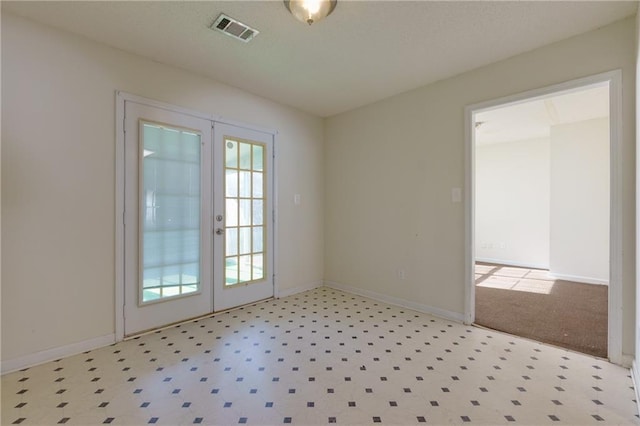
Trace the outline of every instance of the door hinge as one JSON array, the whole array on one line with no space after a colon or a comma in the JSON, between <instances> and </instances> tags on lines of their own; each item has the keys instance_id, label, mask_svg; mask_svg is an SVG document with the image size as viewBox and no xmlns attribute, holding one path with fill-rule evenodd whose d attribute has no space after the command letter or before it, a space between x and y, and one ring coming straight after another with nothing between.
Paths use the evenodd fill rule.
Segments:
<instances>
[{"instance_id":1,"label":"door hinge","mask_svg":"<svg viewBox=\"0 0 640 426\"><path fill-rule=\"evenodd\" d=\"M123 211L122 216L122 221L123 225L126 225L126 216L125 211Z\"/></svg>"}]
</instances>

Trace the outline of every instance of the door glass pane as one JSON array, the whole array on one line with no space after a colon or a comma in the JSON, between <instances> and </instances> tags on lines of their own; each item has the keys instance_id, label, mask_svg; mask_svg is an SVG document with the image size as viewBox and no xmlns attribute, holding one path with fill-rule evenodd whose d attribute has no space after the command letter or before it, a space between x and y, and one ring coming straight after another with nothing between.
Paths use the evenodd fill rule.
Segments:
<instances>
[{"instance_id":1,"label":"door glass pane","mask_svg":"<svg viewBox=\"0 0 640 426\"><path fill-rule=\"evenodd\" d=\"M141 121L142 131L142 170L140 219L141 245L141 272L142 278L141 303L177 296L198 291L200 287L200 156L201 138L199 134L185 130Z\"/></svg>"},{"instance_id":2,"label":"door glass pane","mask_svg":"<svg viewBox=\"0 0 640 426\"><path fill-rule=\"evenodd\" d=\"M241 171L239 173L239 197L251 197L251 172Z\"/></svg>"},{"instance_id":3,"label":"door glass pane","mask_svg":"<svg viewBox=\"0 0 640 426\"><path fill-rule=\"evenodd\" d=\"M266 275L265 268L266 256L264 252L265 244L266 226L264 222L266 201L265 186L266 179L265 172L265 148L263 144L250 141L225 138L225 174L226 232L225 237L228 241L225 245L225 286L231 286L237 284L244 284L264 279ZM228 156L237 155L237 161ZM233 238L233 244L229 243Z\"/></svg>"},{"instance_id":4,"label":"door glass pane","mask_svg":"<svg viewBox=\"0 0 640 426\"><path fill-rule=\"evenodd\" d=\"M263 227L255 226L257 227L253 227L253 252L262 252L263 248Z\"/></svg>"},{"instance_id":5,"label":"door glass pane","mask_svg":"<svg viewBox=\"0 0 640 426\"><path fill-rule=\"evenodd\" d=\"M264 204L262 200L253 200L253 219L252 224L255 225L262 225L263 223L263 216Z\"/></svg>"},{"instance_id":6,"label":"door glass pane","mask_svg":"<svg viewBox=\"0 0 640 426\"><path fill-rule=\"evenodd\" d=\"M260 171L264 171L263 156L264 147L260 145L254 143L253 148L253 170Z\"/></svg>"},{"instance_id":7,"label":"door glass pane","mask_svg":"<svg viewBox=\"0 0 640 426\"><path fill-rule=\"evenodd\" d=\"M251 225L251 199L239 199L239 225L244 226Z\"/></svg>"},{"instance_id":8,"label":"door glass pane","mask_svg":"<svg viewBox=\"0 0 640 426\"><path fill-rule=\"evenodd\" d=\"M263 271L264 263L264 259L262 254L255 254L254 256L253 254L252 275L253 273L252 278L254 280L259 280L264 278L264 269Z\"/></svg>"},{"instance_id":9,"label":"door glass pane","mask_svg":"<svg viewBox=\"0 0 640 426\"><path fill-rule=\"evenodd\" d=\"M226 142L226 153L225 162L227 167L233 168L237 168L238 160L238 144L236 141L228 140Z\"/></svg>"},{"instance_id":10,"label":"door glass pane","mask_svg":"<svg viewBox=\"0 0 640 426\"><path fill-rule=\"evenodd\" d=\"M252 258L251 254L246 256L240 256L239 265L239 282L247 282L252 280L251 276L252 274Z\"/></svg>"},{"instance_id":11,"label":"door glass pane","mask_svg":"<svg viewBox=\"0 0 640 426\"><path fill-rule=\"evenodd\" d=\"M226 198L226 227L234 227L238 226L238 208L237 199L231 198Z\"/></svg>"},{"instance_id":12,"label":"door glass pane","mask_svg":"<svg viewBox=\"0 0 640 426\"><path fill-rule=\"evenodd\" d=\"M226 252L228 256L234 256L238 254L238 228L233 227L226 230L226 239L225 237L226 245Z\"/></svg>"},{"instance_id":13,"label":"door glass pane","mask_svg":"<svg viewBox=\"0 0 640 426\"><path fill-rule=\"evenodd\" d=\"M254 171L253 176L253 197L256 198L261 198L263 194L263 173L255 173Z\"/></svg>"},{"instance_id":14,"label":"door glass pane","mask_svg":"<svg viewBox=\"0 0 640 426\"><path fill-rule=\"evenodd\" d=\"M239 143L240 157L240 169L248 170L252 169L251 152L251 144L243 142Z\"/></svg>"},{"instance_id":15,"label":"door glass pane","mask_svg":"<svg viewBox=\"0 0 640 426\"><path fill-rule=\"evenodd\" d=\"M238 283L238 257L226 257L225 262L225 285L232 285Z\"/></svg>"},{"instance_id":16,"label":"door glass pane","mask_svg":"<svg viewBox=\"0 0 640 426\"><path fill-rule=\"evenodd\" d=\"M231 170L227 169L225 179L225 192L227 197L237 197L238 193L238 174L237 170Z\"/></svg>"},{"instance_id":17,"label":"door glass pane","mask_svg":"<svg viewBox=\"0 0 640 426\"><path fill-rule=\"evenodd\" d=\"M239 234L239 254L246 254L251 253L251 227L244 227L239 229L240 233Z\"/></svg>"}]
</instances>

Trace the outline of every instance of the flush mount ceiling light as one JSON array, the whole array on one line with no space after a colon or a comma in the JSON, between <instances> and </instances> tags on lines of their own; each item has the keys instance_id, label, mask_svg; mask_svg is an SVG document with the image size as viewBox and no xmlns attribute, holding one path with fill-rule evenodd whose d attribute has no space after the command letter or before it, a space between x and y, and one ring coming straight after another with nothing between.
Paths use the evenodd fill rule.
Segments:
<instances>
[{"instance_id":1,"label":"flush mount ceiling light","mask_svg":"<svg viewBox=\"0 0 640 426\"><path fill-rule=\"evenodd\" d=\"M338 0L284 0L285 6L295 18L310 25L328 16L335 8Z\"/></svg>"}]
</instances>

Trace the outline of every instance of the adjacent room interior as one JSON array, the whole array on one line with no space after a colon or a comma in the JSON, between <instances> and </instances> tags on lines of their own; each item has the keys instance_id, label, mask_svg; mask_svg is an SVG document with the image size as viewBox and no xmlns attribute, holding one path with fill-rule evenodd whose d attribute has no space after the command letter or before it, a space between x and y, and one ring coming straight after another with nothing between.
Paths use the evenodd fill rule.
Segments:
<instances>
[{"instance_id":1,"label":"adjacent room interior","mask_svg":"<svg viewBox=\"0 0 640 426\"><path fill-rule=\"evenodd\" d=\"M131 2L2 1L1 318L2 424L316 424L425 423L638 424L636 384L640 359L637 280L636 137L640 32L636 2L383 2L339 1L324 20L298 14L293 1ZM554 191L545 205L537 191L518 192L537 208L547 205L549 232L536 231L528 241L549 235L548 255L520 253L529 278L543 267L562 280L577 276L602 282L583 285L608 289L608 352L597 357L475 326L475 260L485 285L512 280L519 258L506 255L518 246L505 235L476 233L476 256L472 256L468 107L597 76L610 80L611 187L610 234L610 260L579 258L580 271L555 255L572 255L576 249L554 240ZM558 119L549 137L602 132L606 118L591 116L588 130L565 120L557 104ZM585 206L578 216L560 218L566 232L595 208ZM605 251L604 244L580 240L581 249ZM478 147L478 153L517 145L496 143ZM537 183L554 177L551 156L547 174Z\"/></svg>"},{"instance_id":2,"label":"adjacent room interior","mask_svg":"<svg viewBox=\"0 0 640 426\"><path fill-rule=\"evenodd\" d=\"M476 324L605 358L607 357L608 297L610 247L610 141L609 84L599 84L475 113L475 184Z\"/></svg>"}]
</instances>

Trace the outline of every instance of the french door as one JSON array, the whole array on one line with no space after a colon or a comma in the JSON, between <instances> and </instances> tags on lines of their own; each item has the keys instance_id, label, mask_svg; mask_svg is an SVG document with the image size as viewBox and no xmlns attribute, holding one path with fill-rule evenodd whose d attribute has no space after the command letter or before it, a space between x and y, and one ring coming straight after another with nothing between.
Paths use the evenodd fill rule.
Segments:
<instances>
[{"instance_id":1,"label":"french door","mask_svg":"<svg viewBox=\"0 0 640 426\"><path fill-rule=\"evenodd\" d=\"M125 104L124 137L125 176L124 185L124 335L130 335L273 296L273 206L272 199L273 135L228 124L219 123L195 115L127 100Z\"/></svg>"},{"instance_id":2,"label":"french door","mask_svg":"<svg viewBox=\"0 0 640 426\"><path fill-rule=\"evenodd\" d=\"M215 280L214 293L214 304L215 312L273 296L273 255L270 243L273 239L273 217L272 182L273 158L272 135L248 129L220 123L214 123L214 180L218 185L214 193L215 221L214 252L224 254L214 257Z\"/></svg>"}]
</instances>

